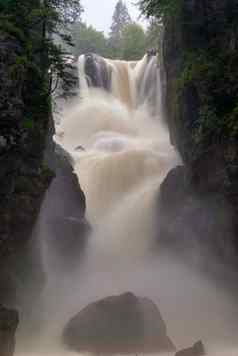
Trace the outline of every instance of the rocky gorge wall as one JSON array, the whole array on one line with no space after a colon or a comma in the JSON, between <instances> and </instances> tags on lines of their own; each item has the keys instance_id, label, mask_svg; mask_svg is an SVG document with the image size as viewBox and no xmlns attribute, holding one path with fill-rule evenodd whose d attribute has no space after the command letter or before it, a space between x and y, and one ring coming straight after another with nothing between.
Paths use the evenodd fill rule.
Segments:
<instances>
[{"instance_id":1,"label":"rocky gorge wall","mask_svg":"<svg viewBox=\"0 0 238 356\"><path fill-rule=\"evenodd\" d=\"M167 112L166 113L172 142L178 149L185 165L170 172L161 189L160 205L164 218L161 235L170 239L179 246L181 239L193 244L195 240L201 242L206 252L210 247L215 254L231 256L231 251L238 247L238 229L237 225L238 209L238 125L237 107L238 93L238 73L237 69L238 49L238 4L236 0L221 1L217 0L180 0L178 12L165 16L164 23L163 60L166 79L166 89L164 94Z\"/></svg>"},{"instance_id":2,"label":"rocky gorge wall","mask_svg":"<svg viewBox=\"0 0 238 356\"><path fill-rule=\"evenodd\" d=\"M60 160L55 151L55 146L53 142L54 126L52 110L52 100L49 88L49 80L47 68L43 66L37 54L32 57L27 57L27 43L14 31L0 30L0 75L2 79L0 86L0 256L0 305L15 307L20 313L20 323L29 324L33 307L32 299L39 301L47 279L42 253L44 240L48 239L47 243L50 247L53 258L63 269L72 268L86 242L86 237L90 228L84 217L86 208L85 197L69 165L62 155ZM11 342L9 353L5 353L4 342L0 346L0 355L11 356L14 349ZM0 338L1 336L1 326L6 324L6 313L0 313ZM9 330L9 337L13 337L15 330Z\"/></svg>"},{"instance_id":3,"label":"rocky gorge wall","mask_svg":"<svg viewBox=\"0 0 238 356\"><path fill-rule=\"evenodd\" d=\"M18 37L1 30L0 35L0 74L1 78L0 93L0 194L0 258L1 262L0 271L0 303L14 304L17 300L18 287L25 288L28 280L32 278L32 273L37 283L42 283L43 277L40 266L40 262L33 262L40 257L32 256L28 245L33 227L37 217L44 194L52 178L53 174L43 162L43 158L50 119L50 102L48 97L40 95L40 103L36 104L44 83L42 78L37 77L34 71L26 70L20 59L24 54L24 46Z\"/></svg>"}]
</instances>

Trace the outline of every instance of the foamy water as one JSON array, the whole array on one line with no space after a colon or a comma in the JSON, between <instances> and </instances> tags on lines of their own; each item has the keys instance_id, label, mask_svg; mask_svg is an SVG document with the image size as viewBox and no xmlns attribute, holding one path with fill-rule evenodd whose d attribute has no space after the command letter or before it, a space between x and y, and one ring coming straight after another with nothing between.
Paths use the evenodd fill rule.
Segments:
<instances>
[{"instance_id":1,"label":"foamy water","mask_svg":"<svg viewBox=\"0 0 238 356\"><path fill-rule=\"evenodd\" d=\"M86 195L87 203L87 216L94 230L89 239L87 248L77 267L72 271L59 272L53 260L46 236L43 245L45 269L49 278L39 308L41 323L36 317L34 322L39 324L39 331L35 333L31 340L19 338L17 355L42 356L58 356L77 355L64 349L60 342L61 334L64 326L71 317L89 303L103 297L129 291L141 296L147 296L157 304L168 328L168 334L178 348L188 347L201 338L210 356L232 356L238 353L237 343L238 318L235 301L223 290L174 258L155 248L156 226L159 222L156 206L158 199L159 187L169 170L180 163L180 158L170 143L168 132L159 114L154 117L140 96L144 96L153 65L148 70L145 57L140 63L133 64L122 62L107 62L113 70L111 93L88 88L85 78L81 78L83 98L75 100L64 112L61 122L57 127L55 140L68 154L81 186ZM80 58L80 73L82 74L84 60ZM138 87L138 81L142 82L144 88Z\"/></svg>"}]
</instances>

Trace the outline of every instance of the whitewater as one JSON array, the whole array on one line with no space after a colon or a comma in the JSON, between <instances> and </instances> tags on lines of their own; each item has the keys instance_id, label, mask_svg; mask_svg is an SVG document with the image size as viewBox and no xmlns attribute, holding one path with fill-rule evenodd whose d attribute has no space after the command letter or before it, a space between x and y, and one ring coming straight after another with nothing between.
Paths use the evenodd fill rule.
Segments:
<instances>
[{"instance_id":1,"label":"whitewater","mask_svg":"<svg viewBox=\"0 0 238 356\"><path fill-rule=\"evenodd\" d=\"M198 340L202 340L209 356L237 355L237 340L238 320L235 301L227 292L188 266L160 248L157 235L159 219L157 206L160 186L169 171L181 163L179 155L171 144L168 129L162 111L160 70L157 57L150 58L146 55L141 61L135 62L115 61L99 58L95 66L98 68L97 87L91 83L85 71L86 56L81 56L78 63L80 86L78 97L65 104L60 121L56 126L55 142L60 152L64 152L78 178L79 183L86 196L87 211L86 216L92 227L92 232L88 240L87 247L76 268L70 271L59 271L52 257L51 248L47 242L47 233L41 239L47 283L33 323L42 325L30 338L21 330L18 339L17 356L63 356L76 354L65 349L61 343L62 330L67 321L89 303L110 295L114 295L130 291L137 295L151 298L157 305L166 323L169 335L178 349L188 347ZM110 82L110 87L106 88L100 75L102 60Z\"/></svg>"}]
</instances>

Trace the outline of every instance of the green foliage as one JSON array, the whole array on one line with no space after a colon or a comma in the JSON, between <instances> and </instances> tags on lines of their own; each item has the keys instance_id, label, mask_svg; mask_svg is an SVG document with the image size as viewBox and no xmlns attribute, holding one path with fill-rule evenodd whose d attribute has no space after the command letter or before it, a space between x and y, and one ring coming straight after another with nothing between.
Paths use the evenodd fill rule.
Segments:
<instances>
[{"instance_id":1,"label":"green foliage","mask_svg":"<svg viewBox=\"0 0 238 356\"><path fill-rule=\"evenodd\" d=\"M26 117L23 122L23 125L24 129L28 130L28 131L33 129L34 127L34 122L32 118L28 117Z\"/></svg>"},{"instance_id":2,"label":"green foliage","mask_svg":"<svg viewBox=\"0 0 238 356\"><path fill-rule=\"evenodd\" d=\"M136 60L142 58L146 50L146 36L142 27L136 23L132 23L125 25L120 36L120 45L115 49L114 45L111 44L111 39L106 38L103 32L98 31L91 26L88 26L84 23L77 22L71 26L71 32L72 39L74 46L71 51L74 55L78 56L82 54L89 53L95 53L104 57L109 58L119 58L127 60Z\"/></svg>"},{"instance_id":3,"label":"green foliage","mask_svg":"<svg viewBox=\"0 0 238 356\"><path fill-rule=\"evenodd\" d=\"M23 42L25 41L25 37L23 31L18 27L10 21L9 20L6 16L6 18L4 18L0 16L0 30L4 32L17 38L18 39L22 42Z\"/></svg>"},{"instance_id":4,"label":"green foliage","mask_svg":"<svg viewBox=\"0 0 238 356\"><path fill-rule=\"evenodd\" d=\"M61 47L55 44L53 35L58 34L65 42L69 43L70 39L65 32L63 26L70 26L76 19L79 20L82 9L79 0L0 0L0 31L1 39L7 43L11 43L15 46L16 50L12 49L12 56L6 64L8 71L8 76L12 86L16 85L16 97L22 110L23 118L15 123L13 119L4 130L11 133L16 136L15 142L21 138L39 144L39 153L45 137L48 123L48 119L51 111L51 87L52 81L51 76L57 77L62 79L65 86L68 88L72 82L73 78L69 75L67 66L64 59L65 54Z\"/></svg>"},{"instance_id":5,"label":"green foliage","mask_svg":"<svg viewBox=\"0 0 238 356\"><path fill-rule=\"evenodd\" d=\"M179 10L181 5L181 0L139 0L138 4L142 13L149 18L150 17L155 17L160 18L164 16L176 14Z\"/></svg>"},{"instance_id":6,"label":"green foliage","mask_svg":"<svg viewBox=\"0 0 238 356\"><path fill-rule=\"evenodd\" d=\"M194 128L193 136L196 143L205 144L209 142L220 141L225 138L238 138L238 86L237 82L238 74L237 64L238 59L238 55L235 50L233 54L230 52L216 53L216 56L213 50L188 52L184 57L184 69L178 81L178 87L181 91L191 84L195 87L199 96L200 104L200 109L198 122Z\"/></svg>"},{"instance_id":7,"label":"green foliage","mask_svg":"<svg viewBox=\"0 0 238 356\"><path fill-rule=\"evenodd\" d=\"M214 63L207 60L205 51L200 51L199 53L190 51L184 54L183 63L184 61L184 69L178 81L179 87L181 88L185 87L185 85L192 82L193 81L203 77L212 71L214 67Z\"/></svg>"},{"instance_id":8,"label":"green foliage","mask_svg":"<svg viewBox=\"0 0 238 356\"><path fill-rule=\"evenodd\" d=\"M122 46L121 53L122 58L126 60L138 60L142 58L145 53L146 49L146 36L144 31L142 27L139 25L135 23L131 23L124 27L121 38L121 44Z\"/></svg>"},{"instance_id":9,"label":"green foliage","mask_svg":"<svg viewBox=\"0 0 238 356\"><path fill-rule=\"evenodd\" d=\"M104 33L95 29L91 26L88 26L84 23L80 23L78 22L73 25L71 30L72 38L74 44L73 53L77 56L87 53L95 53L105 57L109 56L108 55L108 51L107 40L104 35Z\"/></svg>"}]
</instances>

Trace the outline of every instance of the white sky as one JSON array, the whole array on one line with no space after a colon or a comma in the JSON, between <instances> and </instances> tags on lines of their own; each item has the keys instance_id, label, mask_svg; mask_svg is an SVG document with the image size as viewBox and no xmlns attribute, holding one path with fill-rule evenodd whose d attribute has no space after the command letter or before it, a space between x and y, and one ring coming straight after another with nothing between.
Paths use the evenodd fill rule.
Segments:
<instances>
[{"instance_id":1,"label":"white sky","mask_svg":"<svg viewBox=\"0 0 238 356\"><path fill-rule=\"evenodd\" d=\"M87 24L92 25L98 30L108 33L111 25L113 12L116 4L118 0L80 0L84 8L83 20L87 22ZM129 12L131 16L134 21L138 21L139 13L138 8L132 4L137 2L137 0L123 0L127 5Z\"/></svg>"}]
</instances>

